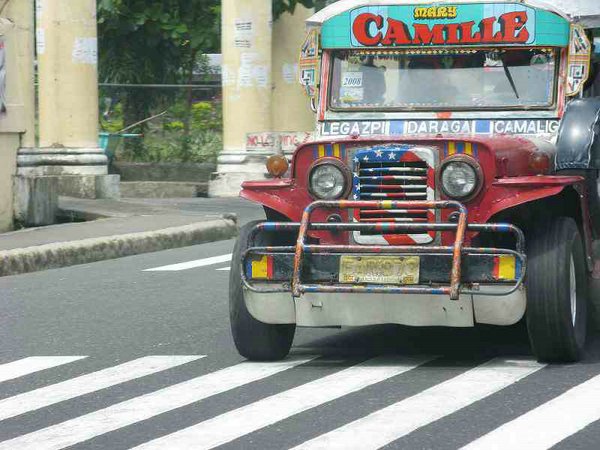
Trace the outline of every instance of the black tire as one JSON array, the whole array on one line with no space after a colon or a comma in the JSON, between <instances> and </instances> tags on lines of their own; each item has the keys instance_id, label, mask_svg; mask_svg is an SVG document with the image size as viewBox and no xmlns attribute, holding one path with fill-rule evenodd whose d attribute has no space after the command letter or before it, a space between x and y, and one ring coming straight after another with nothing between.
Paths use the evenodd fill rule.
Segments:
<instances>
[{"instance_id":1,"label":"black tire","mask_svg":"<svg viewBox=\"0 0 600 450\"><path fill-rule=\"evenodd\" d=\"M231 329L235 345L239 353L249 360L264 361L281 360L287 356L291 348L295 332L295 324L276 325L268 324L258 321L251 315L246 306L240 273L242 256L245 250L251 246L267 246L271 244L267 235L259 233L254 244L248 242L249 232L259 221L254 221L245 225L240 229L240 233L234 248L230 273L229 296L230 318Z\"/></svg>"},{"instance_id":2,"label":"black tire","mask_svg":"<svg viewBox=\"0 0 600 450\"><path fill-rule=\"evenodd\" d=\"M527 327L532 349L538 360L546 362L577 362L583 355L587 333L588 277L582 240L576 222L570 218L560 217L548 221L528 237L528 273L526 282L527 292ZM572 277L575 281L574 300L575 313L573 313L571 298ZM570 275L573 262L574 275Z\"/></svg>"}]
</instances>

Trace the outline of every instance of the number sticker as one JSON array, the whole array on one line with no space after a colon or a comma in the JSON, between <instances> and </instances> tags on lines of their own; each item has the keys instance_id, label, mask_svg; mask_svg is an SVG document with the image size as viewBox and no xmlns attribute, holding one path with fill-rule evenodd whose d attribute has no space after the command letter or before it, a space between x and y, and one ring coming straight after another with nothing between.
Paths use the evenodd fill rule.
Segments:
<instances>
[{"instance_id":1,"label":"number sticker","mask_svg":"<svg viewBox=\"0 0 600 450\"><path fill-rule=\"evenodd\" d=\"M343 74L342 83L342 87L351 87L358 88L363 86L363 72L348 72Z\"/></svg>"}]
</instances>

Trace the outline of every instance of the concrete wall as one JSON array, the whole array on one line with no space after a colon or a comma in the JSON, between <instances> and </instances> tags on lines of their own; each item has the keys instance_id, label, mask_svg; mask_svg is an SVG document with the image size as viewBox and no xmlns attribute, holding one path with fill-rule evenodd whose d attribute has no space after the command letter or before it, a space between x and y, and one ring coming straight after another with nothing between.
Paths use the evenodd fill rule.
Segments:
<instances>
[{"instance_id":1,"label":"concrete wall","mask_svg":"<svg viewBox=\"0 0 600 450\"><path fill-rule=\"evenodd\" d=\"M212 173L216 170L216 165L211 163L151 163L119 162L113 162L112 168L113 172L121 176L121 181L127 182L134 181L175 182L208 182Z\"/></svg>"}]
</instances>

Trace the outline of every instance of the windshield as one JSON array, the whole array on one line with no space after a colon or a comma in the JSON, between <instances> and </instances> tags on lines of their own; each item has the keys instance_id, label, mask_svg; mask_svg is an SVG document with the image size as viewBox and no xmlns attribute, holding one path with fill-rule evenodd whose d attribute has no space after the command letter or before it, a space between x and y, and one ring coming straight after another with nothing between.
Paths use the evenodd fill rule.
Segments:
<instances>
[{"instance_id":1,"label":"windshield","mask_svg":"<svg viewBox=\"0 0 600 450\"><path fill-rule=\"evenodd\" d=\"M334 57L331 102L332 109L386 109L390 110L439 109L497 109L544 108L553 105L557 62L554 49L473 50L442 50L366 51L362 52L350 51L335 52Z\"/></svg>"}]
</instances>

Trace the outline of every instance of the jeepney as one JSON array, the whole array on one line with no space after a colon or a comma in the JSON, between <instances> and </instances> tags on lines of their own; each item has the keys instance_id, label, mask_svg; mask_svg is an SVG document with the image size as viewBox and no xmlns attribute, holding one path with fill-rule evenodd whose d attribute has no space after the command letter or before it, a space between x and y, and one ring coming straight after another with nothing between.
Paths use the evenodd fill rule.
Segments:
<instances>
[{"instance_id":1,"label":"jeepney","mask_svg":"<svg viewBox=\"0 0 600 450\"><path fill-rule=\"evenodd\" d=\"M297 148L289 165L284 156L272 156L266 165L272 179L243 183L241 197L263 205L267 220L244 225L234 250L230 282L230 317L234 340L239 353L252 360L277 360L289 354L296 327L343 327L388 324L415 326L473 327L477 324L509 326L525 320L534 355L543 361L576 361L584 354L591 296L590 279L600 276L600 265L593 255L593 242L600 238L600 200L597 183L600 166L600 33L600 2L593 0L541 2L535 1L445 1L419 3L411 0L341 0L310 17L299 63L300 79L317 117L316 139Z\"/></svg>"}]
</instances>

